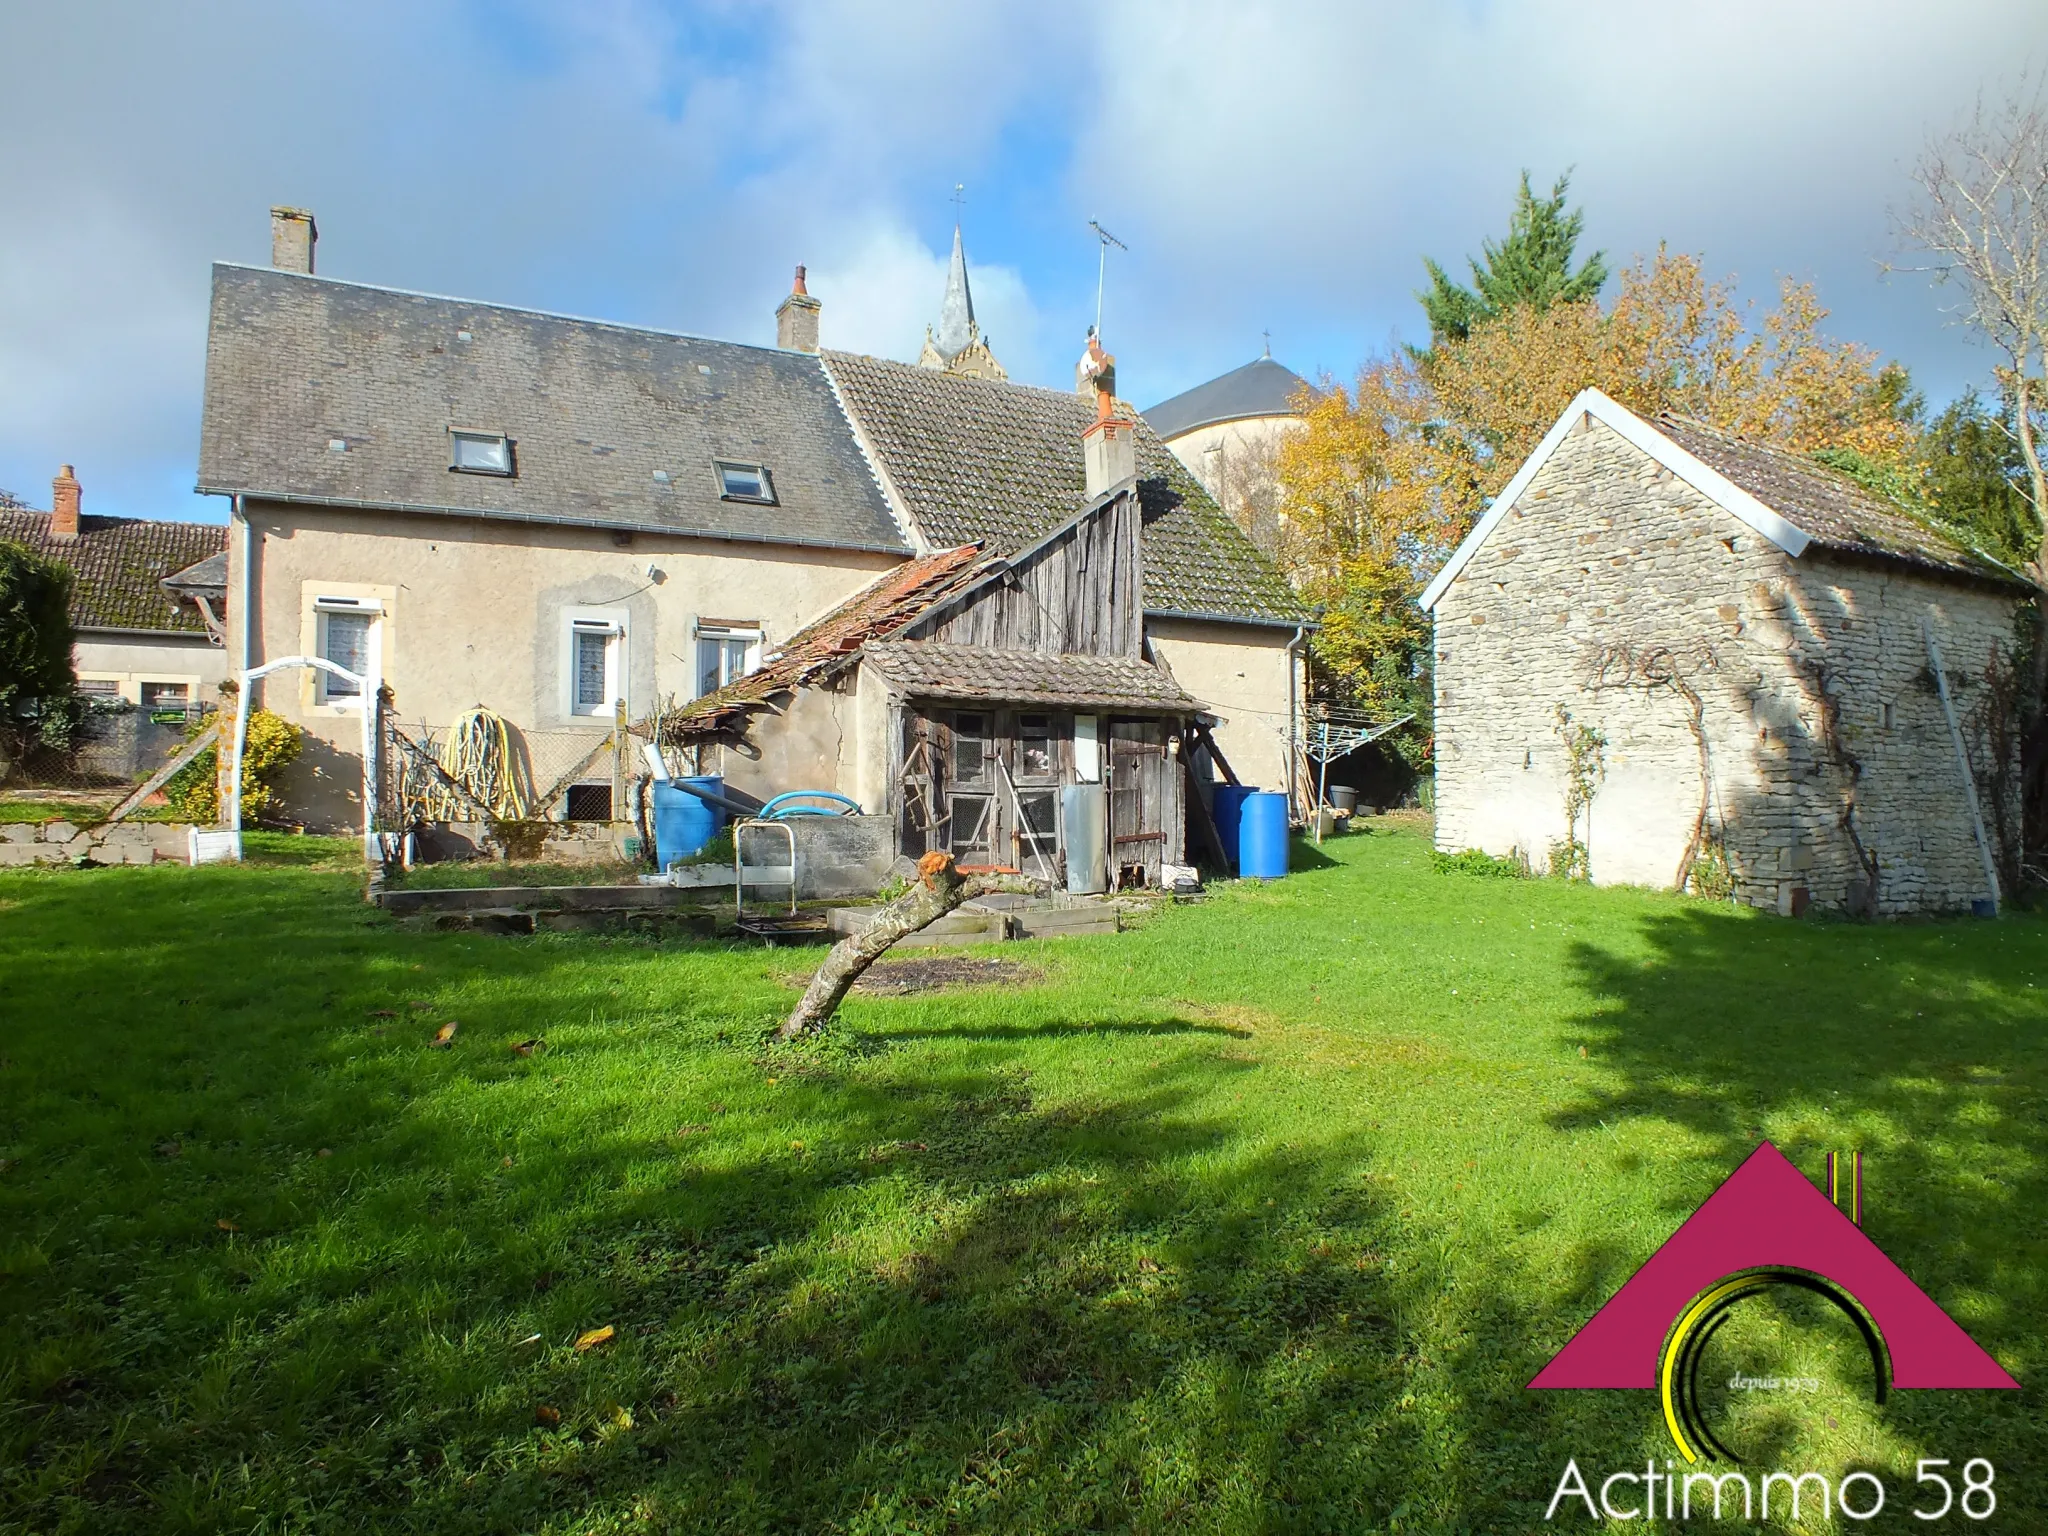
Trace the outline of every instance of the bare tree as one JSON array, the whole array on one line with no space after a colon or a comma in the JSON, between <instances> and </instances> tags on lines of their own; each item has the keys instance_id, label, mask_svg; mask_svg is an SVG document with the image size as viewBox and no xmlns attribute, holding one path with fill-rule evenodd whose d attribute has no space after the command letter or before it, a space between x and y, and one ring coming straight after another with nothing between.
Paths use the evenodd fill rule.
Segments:
<instances>
[{"instance_id":1,"label":"bare tree","mask_svg":"<svg viewBox=\"0 0 2048 1536\"><path fill-rule=\"evenodd\" d=\"M1914 269L1959 286L1964 301L1957 316L2003 355L1996 377L2011 398L2037 533L2048 516L2048 483L2036 415L2048 402L2048 223L2048 117L2040 93L2023 87L1992 109L1980 101L1965 125L1931 142L1912 174L1920 195L1897 222L1904 244L1928 258ZM2042 541L2024 573L2043 596L2037 603L2037 628L2022 705L2029 726L2040 719L2048 670L2048 540Z\"/></svg>"}]
</instances>

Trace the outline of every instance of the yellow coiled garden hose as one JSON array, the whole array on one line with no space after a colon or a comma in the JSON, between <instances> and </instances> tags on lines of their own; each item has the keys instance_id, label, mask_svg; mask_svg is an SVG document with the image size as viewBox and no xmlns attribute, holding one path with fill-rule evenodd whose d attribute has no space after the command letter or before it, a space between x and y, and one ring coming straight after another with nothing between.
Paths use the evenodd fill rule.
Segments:
<instances>
[{"instance_id":1,"label":"yellow coiled garden hose","mask_svg":"<svg viewBox=\"0 0 2048 1536\"><path fill-rule=\"evenodd\" d=\"M439 760L443 770L500 820L525 820L530 816L533 791L508 721L480 705L457 717L440 749Z\"/></svg>"}]
</instances>

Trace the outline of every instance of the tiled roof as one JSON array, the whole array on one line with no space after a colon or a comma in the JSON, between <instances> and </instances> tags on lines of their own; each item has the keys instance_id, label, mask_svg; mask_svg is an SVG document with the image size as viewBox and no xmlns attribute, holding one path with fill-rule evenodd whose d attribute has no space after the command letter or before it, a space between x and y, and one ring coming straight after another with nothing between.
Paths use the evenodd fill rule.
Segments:
<instances>
[{"instance_id":1,"label":"tiled roof","mask_svg":"<svg viewBox=\"0 0 2048 1536\"><path fill-rule=\"evenodd\" d=\"M1833 549L1900 560L1919 565L2003 581L2016 578L1846 476L1807 457L1733 436L1693 420L1668 414L1657 418L1657 429L1689 453L1769 507L1819 545Z\"/></svg>"},{"instance_id":2,"label":"tiled roof","mask_svg":"<svg viewBox=\"0 0 2048 1536\"><path fill-rule=\"evenodd\" d=\"M1009 651L929 641L869 643L861 653L898 691L911 698L967 700L1039 705L1051 708L1120 708L1195 714L1202 706L1157 666L1133 657Z\"/></svg>"},{"instance_id":3,"label":"tiled roof","mask_svg":"<svg viewBox=\"0 0 2048 1536\"><path fill-rule=\"evenodd\" d=\"M851 658L866 642L898 633L940 601L975 581L985 564L978 546L966 545L898 565L797 634L758 668L717 691L685 704L660 722L663 730L684 738L709 736L738 726L749 713L767 706L772 699L812 681Z\"/></svg>"},{"instance_id":4,"label":"tiled roof","mask_svg":"<svg viewBox=\"0 0 2048 1536\"><path fill-rule=\"evenodd\" d=\"M1295 397L1307 381L1269 357L1263 357L1162 402L1144 412L1144 419L1163 440L1211 425L1256 417L1292 415Z\"/></svg>"},{"instance_id":5,"label":"tiled roof","mask_svg":"<svg viewBox=\"0 0 2048 1536\"><path fill-rule=\"evenodd\" d=\"M854 354L826 352L826 363L867 443L919 528L933 544L983 543L995 555L1013 554L1079 513L1086 504L1081 432L1093 417L1092 403L1077 394L970 378ZM1133 433L1144 508L1145 608L1149 611L1282 623L1301 622L1307 615L1286 582L1141 420Z\"/></svg>"},{"instance_id":6,"label":"tiled roof","mask_svg":"<svg viewBox=\"0 0 2048 1536\"><path fill-rule=\"evenodd\" d=\"M907 551L907 546L817 357L263 269L217 264L214 275L198 482L203 491L790 543ZM511 478L450 471L451 428L507 434L517 472ZM772 475L776 505L724 500L714 467L717 460L764 464Z\"/></svg>"},{"instance_id":7,"label":"tiled roof","mask_svg":"<svg viewBox=\"0 0 2048 1536\"><path fill-rule=\"evenodd\" d=\"M205 624L193 604L176 601L160 584L166 577L212 555L224 554L227 530L220 525L82 515L77 539L61 541L51 538L49 512L0 510L0 538L26 545L35 552L70 567L75 577L70 619L75 627L130 629L205 633Z\"/></svg>"}]
</instances>

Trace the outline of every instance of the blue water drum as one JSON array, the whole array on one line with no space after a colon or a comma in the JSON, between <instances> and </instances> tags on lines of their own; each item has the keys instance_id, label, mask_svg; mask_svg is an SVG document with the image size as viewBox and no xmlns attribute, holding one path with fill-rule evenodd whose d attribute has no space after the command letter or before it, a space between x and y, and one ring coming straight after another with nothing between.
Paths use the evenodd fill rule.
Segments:
<instances>
[{"instance_id":1,"label":"blue water drum","mask_svg":"<svg viewBox=\"0 0 2048 1536\"><path fill-rule=\"evenodd\" d=\"M680 787L684 784L695 785L720 795L724 793L722 775L694 776L670 783L655 783L652 787L653 819L658 868L665 871L673 862L699 852L723 827L726 817L724 809Z\"/></svg>"},{"instance_id":2,"label":"blue water drum","mask_svg":"<svg viewBox=\"0 0 2048 1536\"><path fill-rule=\"evenodd\" d=\"M1213 786L1213 817L1226 859L1232 870L1236 870L1240 862L1240 828L1243 802L1247 796L1258 792L1255 786L1218 783Z\"/></svg>"},{"instance_id":3,"label":"blue water drum","mask_svg":"<svg viewBox=\"0 0 2048 1536\"><path fill-rule=\"evenodd\" d=\"M1267 879L1283 877L1288 872L1289 834L1286 796L1280 792L1260 791L1246 796L1243 800L1239 834L1240 864L1239 872L1242 877Z\"/></svg>"}]
</instances>

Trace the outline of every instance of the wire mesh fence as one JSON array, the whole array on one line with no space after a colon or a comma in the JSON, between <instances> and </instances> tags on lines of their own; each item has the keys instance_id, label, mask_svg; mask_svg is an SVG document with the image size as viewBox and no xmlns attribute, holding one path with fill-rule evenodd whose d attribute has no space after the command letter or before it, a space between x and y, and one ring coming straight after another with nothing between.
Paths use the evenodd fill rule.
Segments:
<instances>
[{"instance_id":1,"label":"wire mesh fence","mask_svg":"<svg viewBox=\"0 0 2048 1536\"><path fill-rule=\"evenodd\" d=\"M0 752L0 793L14 799L33 798L113 804L163 766L187 744L193 730L212 714L211 706L144 707L121 701L90 705L76 727L61 743L37 739Z\"/></svg>"},{"instance_id":2,"label":"wire mesh fence","mask_svg":"<svg viewBox=\"0 0 2048 1536\"><path fill-rule=\"evenodd\" d=\"M614 807L615 771L630 772L630 758L618 763L620 752L631 753L630 741L622 743L608 730L526 730L494 716L471 716L450 726L390 720L386 729L384 813L396 825L443 821L609 821L623 812Z\"/></svg>"}]
</instances>

